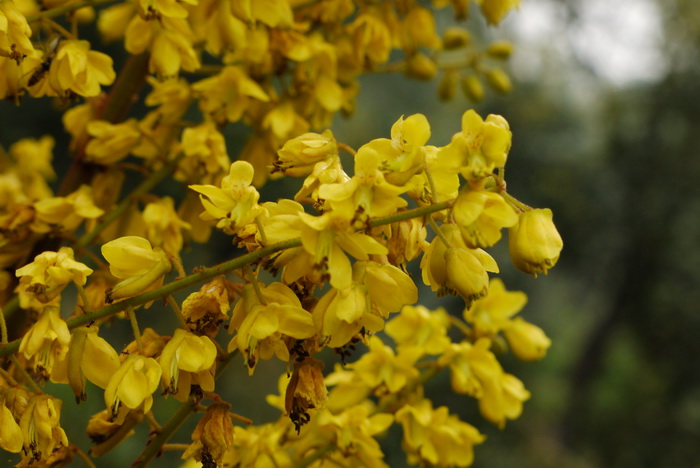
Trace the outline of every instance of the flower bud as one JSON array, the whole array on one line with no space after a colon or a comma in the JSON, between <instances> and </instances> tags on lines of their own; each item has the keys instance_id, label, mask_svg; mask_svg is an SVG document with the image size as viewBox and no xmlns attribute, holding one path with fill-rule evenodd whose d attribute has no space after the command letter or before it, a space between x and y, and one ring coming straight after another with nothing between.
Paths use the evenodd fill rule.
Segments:
<instances>
[{"instance_id":1,"label":"flower bud","mask_svg":"<svg viewBox=\"0 0 700 468\"><path fill-rule=\"evenodd\" d=\"M551 340L547 337L541 328L524 320L520 317L515 317L504 330L505 337L508 342L511 349L517 358L524 361L534 361L543 358L551 344Z\"/></svg>"},{"instance_id":2,"label":"flower bud","mask_svg":"<svg viewBox=\"0 0 700 468\"><path fill-rule=\"evenodd\" d=\"M417 53L408 59L406 72L408 76L421 80L429 80L433 78L437 72L437 64L423 53Z\"/></svg>"},{"instance_id":3,"label":"flower bud","mask_svg":"<svg viewBox=\"0 0 700 468\"><path fill-rule=\"evenodd\" d=\"M469 250L457 248L448 248L445 253L445 260L447 280L446 284L448 288L456 290L468 304L473 300L483 296L487 293L489 280L488 275L484 267L477 257Z\"/></svg>"},{"instance_id":4,"label":"flower bud","mask_svg":"<svg viewBox=\"0 0 700 468\"><path fill-rule=\"evenodd\" d=\"M523 213L519 217L518 224L509 229L509 243L511 260L516 267L524 272L535 276L539 273L547 274L548 269L554 266L558 260L563 246L563 242L552 220L552 211L548 209L534 209Z\"/></svg>"},{"instance_id":5,"label":"flower bud","mask_svg":"<svg viewBox=\"0 0 700 468\"><path fill-rule=\"evenodd\" d=\"M498 59L505 59L509 58L513 51L513 44L508 41L495 41L490 44L486 50L486 54L493 58Z\"/></svg>"},{"instance_id":6,"label":"flower bud","mask_svg":"<svg viewBox=\"0 0 700 468\"><path fill-rule=\"evenodd\" d=\"M471 41L471 37L469 31L463 28L459 27L448 27L443 34L443 46L445 50L449 50L454 49L468 45Z\"/></svg>"},{"instance_id":7,"label":"flower bud","mask_svg":"<svg viewBox=\"0 0 700 468\"><path fill-rule=\"evenodd\" d=\"M509 76L500 68L495 68L487 71L485 74L486 79L489 85L496 91L504 94L510 92L512 89L512 83Z\"/></svg>"},{"instance_id":8,"label":"flower bud","mask_svg":"<svg viewBox=\"0 0 700 468\"><path fill-rule=\"evenodd\" d=\"M461 82L463 93L470 99L476 102L482 101L485 93L484 87L481 81L478 76L474 73L470 73L463 78Z\"/></svg>"}]
</instances>

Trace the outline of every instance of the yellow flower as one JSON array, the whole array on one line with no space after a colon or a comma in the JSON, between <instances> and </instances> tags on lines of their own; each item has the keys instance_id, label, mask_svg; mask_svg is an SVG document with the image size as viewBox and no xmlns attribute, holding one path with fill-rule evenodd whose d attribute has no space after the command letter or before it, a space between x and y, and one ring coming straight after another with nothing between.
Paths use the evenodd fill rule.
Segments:
<instances>
[{"instance_id":1,"label":"yellow flower","mask_svg":"<svg viewBox=\"0 0 700 468\"><path fill-rule=\"evenodd\" d=\"M107 303L115 300L134 296L159 287L162 283L166 274L173 268L165 252L158 248L153 249L147 239L135 236L127 236L116 239L105 244L101 248L102 254L110 265L110 271L113 276L123 280L107 292Z\"/></svg>"},{"instance_id":2,"label":"yellow flower","mask_svg":"<svg viewBox=\"0 0 700 468\"><path fill-rule=\"evenodd\" d=\"M422 306L412 306L408 305L403 307L400 314L390 320L386 325L386 332L397 344L399 349L406 347L418 347L423 353L435 355L444 352L451 343L450 339L447 335L447 329L449 325L449 316L442 307L432 311Z\"/></svg>"},{"instance_id":3,"label":"yellow flower","mask_svg":"<svg viewBox=\"0 0 700 468\"><path fill-rule=\"evenodd\" d=\"M490 350L491 340L487 338L480 338L473 344L466 342L451 345L450 349L439 358L439 365L449 365L451 372L451 382L454 392L468 394L478 399L481 414L489 421L501 427L505 425L506 419L515 419L522 413L522 403L530 397L530 393L525 389L521 381L514 376L505 373L495 356Z\"/></svg>"},{"instance_id":4,"label":"yellow flower","mask_svg":"<svg viewBox=\"0 0 700 468\"><path fill-rule=\"evenodd\" d=\"M313 256L316 268L321 274L322 279L327 278L332 286L339 289L344 289L350 286L352 279L352 265L345 252L360 260L368 260L370 254L383 255L388 253L388 249L372 237L355 231L350 224L349 218L344 214L333 211L328 211L317 217L300 212L299 216L303 222L301 233L302 244L307 253Z\"/></svg>"},{"instance_id":5,"label":"yellow flower","mask_svg":"<svg viewBox=\"0 0 700 468\"><path fill-rule=\"evenodd\" d=\"M33 262L24 266L16 271L16 276L20 278L20 301L23 307L29 302L30 298L34 297L41 302L48 303L55 299L71 281L82 287L86 282L87 278L94 271L85 265L75 260L73 250L68 247L61 247L58 252L46 251L36 256Z\"/></svg>"},{"instance_id":6,"label":"yellow flower","mask_svg":"<svg viewBox=\"0 0 700 468\"><path fill-rule=\"evenodd\" d=\"M248 225L254 222L256 217L265 211L258 203L259 193L251 184L254 172L251 164L243 161L237 161L230 165L230 174L221 180L221 188L209 185L189 185L190 188L201 194L200 198L205 209L201 216L204 220L217 220L217 227L230 235L236 235Z\"/></svg>"},{"instance_id":7,"label":"yellow flower","mask_svg":"<svg viewBox=\"0 0 700 468\"><path fill-rule=\"evenodd\" d=\"M175 211L173 198L163 196L160 200L147 204L143 212L143 218L147 231L147 236L155 246L163 248L164 251L173 256L178 256L183 246L183 238L182 231L191 229L190 224L181 220Z\"/></svg>"},{"instance_id":8,"label":"yellow flower","mask_svg":"<svg viewBox=\"0 0 700 468\"><path fill-rule=\"evenodd\" d=\"M32 226L33 231L42 233L51 231L54 228L59 228L63 231L73 231L86 219L96 219L103 215L104 211L95 205L93 198L91 186L85 185L81 185L76 191L65 197L53 197L40 200L34 203L36 214L36 219Z\"/></svg>"},{"instance_id":9,"label":"yellow flower","mask_svg":"<svg viewBox=\"0 0 700 468\"><path fill-rule=\"evenodd\" d=\"M366 286L361 285L356 282L352 282L350 287L342 289L332 288L321 297L314 307L312 313L315 326L320 336L328 347L339 348L350 342L363 328L368 333L373 333L381 330L385 324L381 317L371 311L368 299Z\"/></svg>"},{"instance_id":10,"label":"yellow flower","mask_svg":"<svg viewBox=\"0 0 700 468\"><path fill-rule=\"evenodd\" d=\"M53 452L61 446L68 446L68 441L65 432L60 426L60 414L62 406L62 401L47 394L37 394L30 398L25 411L22 415L19 423L24 439L24 451L36 460L47 460Z\"/></svg>"},{"instance_id":11,"label":"yellow flower","mask_svg":"<svg viewBox=\"0 0 700 468\"><path fill-rule=\"evenodd\" d=\"M237 349L243 353L246 365L251 375L260 358L269 360L274 353L285 362L290 360L289 350L283 338L285 336L299 340L311 337L315 334L316 330L310 313L303 309L298 298L290 288L284 284L275 282L267 286L258 283L257 292L253 284L247 284L242 291L241 298L234 308L230 325L231 332L235 329L237 333L229 343L228 352Z\"/></svg>"},{"instance_id":12,"label":"yellow flower","mask_svg":"<svg viewBox=\"0 0 700 468\"><path fill-rule=\"evenodd\" d=\"M207 409L206 413L199 422L192 434L193 443L186 449L181 458L186 459L193 458L198 461L203 461L207 463L207 466L228 466L223 463L223 456L232 448L234 441L234 428L231 419L230 411L231 405L225 402L218 402L210 405Z\"/></svg>"},{"instance_id":13,"label":"yellow flower","mask_svg":"<svg viewBox=\"0 0 700 468\"><path fill-rule=\"evenodd\" d=\"M395 393L402 389L412 380L418 377L420 373L415 364L422 354L422 350L415 348L408 348L401 350L396 354L375 335L369 338L369 351L354 363L348 365L365 384L380 394L385 393Z\"/></svg>"},{"instance_id":14,"label":"yellow flower","mask_svg":"<svg viewBox=\"0 0 700 468\"><path fill-rule=\"evenodd\" d=\"M471 307L464 309L464 318L473 328L475 337L488 336L492 336L497 334L508 326L512 317L520 311L525 305L527 301L527 297L524 292L516 291L507 291L502 281L497 278L493 278L490 282L488 295L472 303Z\"/></svg>"},{"instance_id":15,"label":"yellow flower","mask_svg":"<svg viewBox=\"0 0 700 468\"><path fill-rule=\"evenodd\" d=\"M180 70L193 71L201 67L198 55L193 46L194 37L191 28L185 19L163 16L157 21L147 20L137 15L133 17L126 28L124 45L127 51L132 54L140 54L150 49L149 71L156 74L162 78L176 77Z\"/></svg>"},{"instance_id":16,"label":"yellow flower","mask_svg":"<svg viewBox=\"0 0 700 468\"><path fill-rule=\"evenodd\" d=\"M349 32L352 36L355 56L355 60L359 63L363 64L367 61L371 63L384 63L388 61L392 46L391 34L386 24L380 16L380 14L375 14L373 9L369 12L360 14L349 26Z\"/></svg>"},{"instance_id":17,"label":"yellow flower","mask_svg":"<svg viewBox=\"0 0 700 468\"><path fill-rule=\"evenodd\" d=\"M71 342L66 358L67 364L67 379L75 394L78 401L86 399L85 388L87 380L102 388L106 388L112 375L116 372L120 365L119 357L117 353L107 341L97 335L98 327L93 325L89 327L78 327L72 331Z\"/></svg>"},{"instance_id":18,"label":"yellow flower","mask_svg":"<svg viewBox=\"0 0 700 468\"><path fill-rule=\"evenodd\" d=\"M424 283L439 295L459 293L468 303L486 294L488 287L488 278L487 271L498 272L498 266L493 258L487 253L481 249L471 249L467 248L457 226L452 224L444 224L440 226L440 230L452 246L448 248L439 236L436 236L426 250L421 262L421 266Z\"/></svg>"},{"instance_id":19,"label":"yellow flower","mask_svg":"<svg viewBox=\"0 0 700 468\"><path fill-rule=\"evenodd\" d=\"M152 394L158 386L161 376L161 368L154 359L135 354L130 354L111 378L104 392L104 400L111 413L117 417L117 422L121 423L127 415L129 409L144 413L150 411L153 401Z\"/></svg>"},{"instance_id":20,"label":"yellow flower","mask_svg":"<svg viewBox=\"0 0 700 468\"><path fill-rule=\"evenodd\" d=\"M552 220L552 211L548 209L533 209L520 214L518 222L515 226L509 229L509 243L511 260L516 267L523 272L531 274L536 277L538 273L546 274L558 261L563 245L563 241Z\"/></svg>"},{"instance_id":21,"label":"yellow flower","mask_svg":"<svg viewBox=\"0 0 700 468\"><path fill-rule=\"evenodd\" d=\"M34 49L30 39L32 32L24 15L19 10L11 0L0 1L0 50L10 55L10 58L19 63L24 55L28 55L32 53Z\"/></svg>"},{"instance_id":22,"label":"yellow flower","mask_svg":"<svg viewBox=\"0 0 700 468\"><path fill-rule=\"evenodd\" d=\"M100 85L111 85L116 78L111 57L102 53L90 50L90 42L82 40L62 40L49 69L49 79L51 87L60 95L65 95L70 91L85 97L97 96L101 90Z\"/></svg>"},{"instance_id":23,"label":"yellow flower","mask_svg":"<svg viewBox=\"0 0 700 468\"><path fill-rule=\"evenodd\" d=\"M355 173L351 180L336 184L325 184L320 186L318 193L320 198L326 200L334 210L346 212L351 216L362 216L363 220L369 217L378 217L385 216L395 213L397 209L407 206L407 201L399 196L408 189L390 184L386 182L382 173L379 169L381 161L380 154L365 144L355 155Z\"/></svg>"},{"instance_id":24,"label":"yellow flower","mask_svg":"<svg viewBox=\"0 0 700 468\"><path fill-rule=\"evenodd\" d=\"M505 227L511 227L517 223L518 216L514 209L497 193L485 191L463 190L458 196L453 208L454 221L459 225L462 236L467 246L473 248L486 248L496 244L501 239L501 229Z\"/></svg>"},{"instance_id":25,"label":"yellow flower","mask_svg":"<svg viewBox=\"0 0 700 468\"><path fill-rule=\"evenodd\" d=\"M283 172L287 176L297 177L310 175L317 163L330 157L338 155L337 143L331 131L326 129L322 134L314 133L305 133L287 141L281 149L277 151L278 158L274 165L274 170Z\"/></svg>"},{"instance_id":26,"label":"yellow flower","mask_svg":"<svg viewBox=\"0 0 700 468\"><path fill-rule=\"evenodd\" d=\"M428 244L425 240L427 235L427 231L423 225L423 221L418 218L410 218L412 219L397 222L390 225L391 233L386 245L389 249L388 258L391 264L399 266L403 268L407 262L414 259L426 248Z\"/></svg>"},{"instance_id":27,"label":"yellow flower","mask_svg":"<svg viewBox=\"0 0 700 468\"><path fill-rule=\"evenodd\" d=\"M327 411L322 412L318 419L318 430L313 434L317 440L320 435L331 436L340 452L335 460L331 459L331 464L338 464L347 463L347 466L359 466L371 468L387 466L381 462L383 454L379 445L373 436L384 432L394 421L393 415L385 413L371 414L373 409L369 401L355 406L345 408L340 414L333 415Z\"/></svg>"},{"instance_id":28,"label":"yellow flower","mask_svg":"<svg viewBox=\"0 0 700 468\"><path fill-rule=\"evenodd\" d=\"M113 124L106 121L96 120L90 121L87 125L87 132L92 138L88 143L85 150L87 156L84 160L104 165L108 165L113 164L127 157L134 148L138 145L141 135L137 127L137 123L135 119L131 119L119 124Z\"/></svg>"},{"instance_id":29,"label":"yellow flower","mask_svg":"<svg viewBox=\"0 0 700 468\"><path fill-rule=\"evenodd\" d=\"M416 403L406 405L396 412L396 420L403 426L403 447L407 452L411 463L427 464L438 467L459 466L470 466L474 460L473 446L482 442L487 438L471 425L463 422L455 415L450 415L447 407L443 406L435 410L430 400L424 399Z\"/></svg>"},{"instance_id":30,"label":"yellow flower","mask_svg":"<svg viewBox=\"0 0 700 468\"><path fill-rule=\"evenodd\" d=\"M192 89L199 98L200 109L206 114L210 115L217 122L234 122L239 121L255 100L262 102L269 102L269 97L259 84L250 78L246 72L240 67L227 66L217 75L192 84Z\"/></svg>"},{"instance_id":31,"label":"yellow flower","mask_svg":"<svg viewBox=\"0 0 700 468\"><path fill-rule=\"evenodd\" d=\"M462 115L462 131L453 136L451 143L439 150L438 157L446 162L449 166L458 165L461 169L462 174L468 181L477 181L493 173L494 169L504 166L511 146L512 135L507 121L502 116L491 114L484 120L473 110L469 110Z\"/></svg>"},{"instance_id":32,"label":"yellow flower","mask_svg":"<svg viewBox=\"0 0 700 468\"><path fill-rule=\"evenodd\" d=\"M28 176L40 176L47 180L52 180L57 177L51 163L53 158L53 149L55 145L55 139L50 136L46 135L37 140L28 138L22 139L12 144L9 151L16 163L17 170L20 174Z\"/></svg>"},{"instance_id":33,"label":"yellow flower","mask_svg":"<svg viewBox=\"0 0 700 468\"><path fill-rule=\"evenodd\" d=\"M195 180L199 181L216 179L230 169L231 165L224 138L213 122L208 121L194 127L186 128L182 133L181 144L185 157L178 167L178 176L187 180Z\"/></svg>"},{"instance_id":34,"label":"yellow flower","mask_svg":"<svg viewBox=\"0 0 700 468\"><path fill-rule=\"evenodd\" d=\"M389 264L381 264L371 261L357 261L353 267L353 280L366 286L368 299L373 311L384 318L388 317L390 313L398 312L404 305L413 304L418 301L418 290L410 276L399 268Z\"/></svg>"},{"instance_id":35,"label":"yellow flower","mask_svg":"<svg viewBox=\"0 0 700 468\"><path fill-rule=\"evenodd\" d=\"M164 347L158 360L162 370L162 384L164 392L173 394L180 401L186 401L190 394L192 385L198 385L203 392L214 392L214 366L217 353L216 345L207 337L201 337L182 329L177 329L172 338Z\"/></svg>"}]
</instances>

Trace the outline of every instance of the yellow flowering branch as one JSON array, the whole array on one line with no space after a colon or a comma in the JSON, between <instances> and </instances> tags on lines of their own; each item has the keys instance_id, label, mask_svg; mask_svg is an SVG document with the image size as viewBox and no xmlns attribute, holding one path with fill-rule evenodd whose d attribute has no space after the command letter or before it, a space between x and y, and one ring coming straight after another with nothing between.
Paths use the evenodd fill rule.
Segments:
<instances>
[{"instance_id":1,"label":"yellow flowering branch","mask_svg":"<svg viewBox=\"0 0 700 468\"><path fill-rule=\"evenodd\" d=\"M292 248L301 246L301 238L296 238L271 245L211 267L203 269L191 275L169 283L151 291L117 302L87 314L72 318L67 321L69 330L115 314L131 307L137 307L144 304L167 296L176 292L206 281L214 277L225 274L253 263L269 255ZM369 224L373 228L401 221L424 216L449 208L454 204L454 199L436 204L404 211L388 216L371 220ZM0 346L0 358L16 352L19 347L20 340L18 339Z\"/></svg>"}]
</instances>

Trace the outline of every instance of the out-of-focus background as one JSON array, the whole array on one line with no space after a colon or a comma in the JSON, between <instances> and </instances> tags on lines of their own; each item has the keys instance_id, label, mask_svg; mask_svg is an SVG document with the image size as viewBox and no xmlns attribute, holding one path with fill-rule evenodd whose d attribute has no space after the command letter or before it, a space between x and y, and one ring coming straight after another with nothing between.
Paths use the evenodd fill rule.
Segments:
<instances>
[{"instance_id":1,"label":"out-of-focus background","mask_svg":"<svg viewBox=\"0 0 700 468\"><path fill-rule=\"evenodd\" d=\"M437 404L446 404L489 436L486 443L476 448L476 467L546 468L551 467L700 467L700 114L700 2L680 0L523 0L519 11L511 13L499 28L487 28L477 14L469 23L478 41L508 38L517 46L507 68L514 82L514 92L500 97L492 92L478 105L460 96L445 104L436 100L437 82L424 83L384 74L364 77L356 114L349 120L338 118L333 129L338 140L357 147L373 138L388 137L391 125L401 115L423 112L432 124L431 144L443 145L458 131L462 112L473 106L481 115L500 113L510 122L514 137L506 171L509 192L531 206L552 208L565 245L559 264L546 276L530 278L511 268L506 250L495 250L507 288L526 291L530 298L523 317L541 326L554 342L545 360L524 364L506 356L504 368L522 379L533 395L521 418L498 430L479 418L474 399L451 395L446 374L428 387ZM274 392L282 365L260 366L251 379L240 365L218 384L235 401L233 409L262 423L276 418L278 411L265 405L259 395ZM11 103L1 103L0 142L6 147L21 137L55 133L58 148L66 148L66 137L48 100L26 101L18 111ZM222 238L220 250L194 251L184 262L209 265L231 253L230 240ZM100 466L127 466L142 448L143 439L131 438L120 455L108 456ZM391 431L383 441L390 466L406 466L405 457L398 447L401 432ZM421 301L431 306L443 305L455 314L461 313L461 301L452 298L434 299L431 292L422 290ZM83 421L63 421L71 440L85 441ZM97 391L77 412L86 418L103 407ZM143 324L157 326L163 318L156 313L145 316ZM155 409L164 416L177 405L173 400ZM229 135L231 157L239 140L234 132ZM75 413L71 395L66 395L65 412ZM441 26L451 25L450 14L440 15ZM279 190L296 191L291 185L277 183Z\"/></svg>"}]
</instances>

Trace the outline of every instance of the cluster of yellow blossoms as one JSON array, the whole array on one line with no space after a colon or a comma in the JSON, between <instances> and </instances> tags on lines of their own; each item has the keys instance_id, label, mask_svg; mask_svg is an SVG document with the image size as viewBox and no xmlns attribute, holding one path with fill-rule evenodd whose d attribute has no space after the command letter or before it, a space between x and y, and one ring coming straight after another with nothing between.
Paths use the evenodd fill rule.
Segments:
<instances>
[{"instance_id":1,"label":"cluster of yellow blossoms","mask_svg":"<svg viewBox=\"0 0 700 468\"><path fill-rule=\"evenodd\" d=\"M482 96L481 77L502 92L510 86L506 75L482 62L483 57L505 58L510 47L500 42L477 54L466 30L453 28L438 36L433 12L416 1L171 0L119 2L95 11L112 0L42 2L43 11L31 0L0 0L0 97L19 103L25 97L54 96L65 103L86 97L62 115L75 160L56 195L50 188L54 139L16 141L0 160L0 449L22 455L18 466L68 466L77 454L86 464L116 448L140 424L148 424L153 434L133 466L145 466L157 456L185 418L196 411L203 414L182 457L187 466L221 467L386 466L377 437L395 423L403 428L403 447L410 462L426 466L469 466L484 435L444 407L435 408L423 385L441 371L449 372L453 391L476 398L483 418L500 427L520 414L529 394L520 380L503 369L497 357L508 349L524 361L542 358L551 343L542 330L517 315L527 301L524 293L507 291L500 280L489 276L500 268L487 252L508 228L512 264L528 274L546 273L557 261L563 245L549 210L529 208L506 192L504 169L511 145L511 128L502 116L464 112L460 130L446 146L429 146L430 126L422 114L399 118L387 138L374 139L355 151L338 141L327 127L336 112L351 112L359 75L374 70L399 69L416 78L430 78L442 69L441 95L449 97L459 79L470 97ZM279 421L259 425L231 412L231 405L217 392L216 377L239 355L251 375L261 362L275 357L288 364L276 394L266 400L281 411ZM106 409L92 416L86 430L94 444L88 452L70 442L60 424L62 401L41 390L45 381L69 385L79 403L101 387ZM212 267L185 271L180 255L189 242L207 242L213 228L224 232L245 254ZM466 304L461 316L416 305L419 292L407 264L419 258L423 282L439 295L460 295ZM81 24L95 19L105 40L122 40L130 55L116 79L112 59L77 37ZM160 298L170 306L180 326L173 330L140 329L136 316ZM258 189L269 176L303 178L294 200L261 201ZM228 154L223 127L241 121L254 130L234 163ZM158 424L151 410L157 390L183 403L168 422ZM135 339L119 352L106 338L117 317L130 323ZM484 17L495 25L518 3L514 0L479 0ZM154 186L170 176L184 187L181 199L155 195ZM128 114L145 81L153 88L143 101L150 109L142 119ZM461 53L469 59L460 65L441 65L437 52ZM435 1L435 8L450 3L459 19L467 15L467 0ZM145 178L129 195L121 193L134 168ZM355 170L346 172L340 160L342 151L351 154ZM201 284L180 303L171 294ZM30 40L36 27L51 38L42 43ZM401 49L404 60L389 65L393 51ZM184 121L197 108L202 123ZM222 326L232 336L220 344ZM336 362L324 376L324 362ZM210 75L195 80L188 72ZM115 83L107 95L101 87Z\"/></svg>"}]
</instances>

